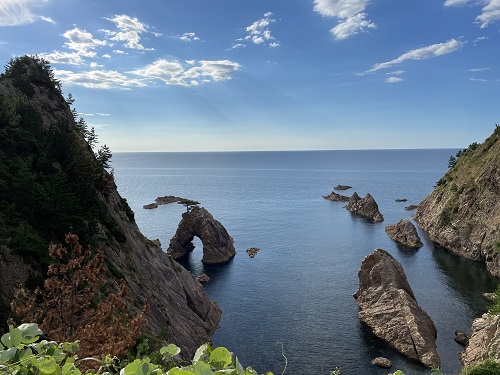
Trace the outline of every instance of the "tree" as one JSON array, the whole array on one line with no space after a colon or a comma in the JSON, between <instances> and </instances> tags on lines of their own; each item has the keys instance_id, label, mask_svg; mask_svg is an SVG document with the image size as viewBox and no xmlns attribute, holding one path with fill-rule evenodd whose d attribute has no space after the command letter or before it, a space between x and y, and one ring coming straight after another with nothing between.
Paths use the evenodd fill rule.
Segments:
<instances>
[{"instance_id":1,"label":"tree","mask_svg":"<svg viewBox=\"0 0 500 375\"><path fill-rule=\"evenodd\" d=\"M191 209L195 206L199 205L200 203L200 202L192 200L188 200L186 199L178 202L178 204L181 204L185 206L186 208L186 212L190 212Z\"/></svg>"},{"instance_id":2,"label":"tree","mask_svg":"<svg viewBox=\"0 0 500 375\"><path fill-rule=\"evenodd\" d=\"M111 160L112 156L112 152L111 151L107 145L103 145L98 151L96 157L100 165L101 166L106 169L109 169L110 167ZM94 129L93 127L92 130Z\"/></svg>"},{"instance_id":3,"label":"tree","mask_svg":"<svg viewBox=\"0 0 500 375\"><path fill-rule=\"evenodd\" d=\"M145 323L145 315L148 309L147 302L141 312L132 317L127 308L125 297L127 289L125 283L121 282L117 292L109 293L105 299L102 295L108 283L104 280L105 268L104 254L101 248L94 252L90 246L85 249L79 244L77 235L70 233L64 238L68 248L60 244L49 246L49 254L54 262L49 267L43 289L37 289L34 295L23 289L19 292L12 304L12 310L25 322L38 322L41 329L54 341L71 341L80 340L80 348L78 352L81 356L95 356L101 353L107 353L118 356L124 356L133 346Z\"/></svg>"}]
</instances>

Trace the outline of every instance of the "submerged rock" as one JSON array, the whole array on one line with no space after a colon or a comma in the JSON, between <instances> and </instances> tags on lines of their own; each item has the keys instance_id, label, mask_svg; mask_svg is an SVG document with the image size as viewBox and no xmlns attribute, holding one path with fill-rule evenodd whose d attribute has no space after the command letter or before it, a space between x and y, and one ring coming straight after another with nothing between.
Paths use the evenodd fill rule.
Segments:
<instances>
[{"instance_id":1,"label":"submerged rock","mask_svg":"<svg viewBox=\"0 0 500 375\"><path fill-rule=\"evenodd\" d=\"M403 208L407 211L412 211L418 208L418 205L408 205L410 206L406 206Z\"/></svg>"},{"instance_id":2,"label":"submerged rock","mask_svg":"<svg viewBox=\"0 0 500 375\"><path fill-rule=\"evenodd\" d=\"M204 208L196 206L189 211L182 214L182 218L175 234L171 240L167 253L175 259L179 259L187 255L188 252L194 249L192 241L195 236L199 237L203 244L203 255L202 262L206 264L218 264L225 263L232 259L236 253L233 244L233 239L229 235L223 225L218 221Z\"/></svg>"},{"instance_id":3,"label":"submerged rock","mask_svg":"<svg viewBox=\"0 0 500 375\"><path fill-rule=\"evenodd\" d=\"M254 258L259 250L260 250L259 248L251 247L252 248L248 248L246 251L250 258Z\"/></svg>"},{"instance_id":4,"label":"submerged rock","mask_svg":"<svg viewBox=\"0 0 500 375\"><path fill-rule=\"evenodd\" d=\"M496 361L500 361L500 333L500 315L485 313L479 318L475 319L472 325L472 330L467 347L460 355L461 362L466 366L471 365L484 360L490 358Z\"/></svg>"},{"instance_id":5,"label":"submerged rock","mask_svg":"<svg viewBox=\"0 0 500 375\"><path fill-rule=\"evenodd\" d=\"M360 198L358 194L354 192L345 208L349 211L361 216L368 218L375 222L380 222L384 221L383 215L380 212L377 204L372 196L368 192L364 198Z\"/></svg>"},{"instance_id":6,"label":"submerged rock","mask_svg":"<svg viewBox=\"0 0 500 375\"><path fill-rule=\"evenodd\" d=\"M391 225L386 226L385 230L390 238L399 243L406 246L418 248L422 247L423 245L418 234L415 226L407 219L401 219L398 223Z\"/></svg>"},{"instance_id":7,"label":"submerged rock","mask_svg":"<svg viewBox=\"0 0 500 375\"><path fill-rule=\"evenodd\" d=\"M375 335L383 339L396 349L410 358L419 361L429 367L438 367L440 363L439 356L436 349L436 329L431 319L418 304L401 265L390 254L383 250L377 249L364 259L358 274L359 278L359 288L354 295L360 310L358 314L360 320L368 326Z\"/></svg>"}]
</instances>

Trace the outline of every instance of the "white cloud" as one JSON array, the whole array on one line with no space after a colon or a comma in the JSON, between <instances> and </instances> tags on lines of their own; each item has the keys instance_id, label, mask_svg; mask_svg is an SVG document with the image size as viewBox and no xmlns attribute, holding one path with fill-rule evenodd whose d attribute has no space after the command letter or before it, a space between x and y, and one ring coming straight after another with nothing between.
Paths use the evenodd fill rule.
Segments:
<instances>
[{"instance_id":1,"label":"white cloud","mask_svg":"<svg viewBox=\"0 0 500 375\"><path fill-rule=\"evenodd\" d=\"M76 51L80 56L89 57L94 57L96 54L95 49L103 46L107 45L107 42L103 40L95 39L91 33L76 27L66 32L62 35L70 41L64 43L68 48Z\"/></svg>"},{"instance_id":2,"label":"white cloud","mask_svg":"<svg viewBox=\"0 0 500 375\"><path fill-rule=\"evenodd\" d=\"M476 22L479 23L481 28L486 28L490 24L500 20L500 0L447 0L444 2L444 6L449 7L453 6L476 5L484 5L481 11L482 11L476 18Z\"/></svg>"},{"instance_id":3,"label":"white cloud","mask_svg":"<svg viewBox=\"0 0 500 375\"><path fill-rule=\"evenodd\" d=\"M33 9L41 6L47 3L47 0L0 0L0 26L13 26L27 24L35 22L38 19L48 22L55 23L50 17L39 16L34 13Z\"/></svg>"},{"instance_id":4,"label":"white cloud","mask_svg":"<svg viewBox=\"0 0 500 375\"><path fill-rule=\"evenodd\" d=\"M278 22L273 18L272 19L273 13L271 12L266 12L262 18L254 22L249 26L244 29L248 34L244 37L237 39L236 42L228 49L236 49L244 47L249 43L267 46L271 48L275 48L280 46L280 44L272 34L269 28L270 24Z\"/></svg>"},{"instance_id":5,"label":"white cloud","mask_svg":"<svg viewBox=\"0 0 500 375\"><path fill-rule=\"evenodd\" d=\"M478 78L474 78L472 77L468 80L472 81L483 82L487 82L487 80L486 79Z\"/></svg>"},{"instance_id":6,"label":"white cloud","mask_svg":"<svg viewBox=\"0 0 500 375\"><path fill-rule=\"evenodd\" d=\"M127 54L127 53L121 50L113 50L112 52L116 54Z\"/></svg>"},{"instance_id":7,"label":"white cloud","mask_svg":"<svg viewBox=\"0 0 500 375\"><path fill-rule=\"evenodd\" d=\"M405 71L403 70L398 70L394 71L386 73L388 75L401 75L405 73Z\"/></svg>"},{"instance_id":8,"label":"white cloud","mask_svg":"<svg viewBox=\"0 0 500 375\"><path fill-rule=\"evenodd\" d=\"M338 25L330 30L333 35L335 39L342 40L354 35L358 34L360 32L367 32L366 29L371 28L376 28L376 25L370 21L365 20L367 14L363 13L360 13L348 18L340 20Z\"/></svg>"},{"instance_id":9,"label":"white cloud","mask_svg":"<svg viewBox=\"0 0 500 375\"><path fill-rule=\"evenodd\" d=\"M140 22L138 18L134 18L127 15L116 15L112 18L104 18L114 23L118 30L119 31L103 30L99 30L106 34L110 39L111 41L118 42L123 42L123 46L131 49L144 50L155 50L152 48L145 48L141 43L141 34L146 33L150 33L157 37L163 35L159 33L150 31L150 28L147 24Z\"/></svg>"},{"instance_id":10,"label":"white cloud","mask_svg":"<svg viewBox=\"0 0 500 375\"><path fill-rule=\"evenodd\" d=\"M456 51L462 48L464 42L454 39L452 39L444 43L440 43L427 46L412 50L404 54L393 60L386 62L375 64L372 68L364 73L369 73L377 71L381 69L385 69L404 62L408 60L422 60L440 56L448 54Z\"/></svg>"},{"instance_id":11,"label":"white cloud","mask_svg":"<svg viewBox=\"0 0 500 375\"><path fill-rule=\"evenodd\" d=\"M104 65L99 65L99 64L95 62L91 62L89 66L90 66L90 68L94 69L98 68L102 68L103 66Z\"/></svg>"},{"instance_id":12,"label":"white cloud","mask_svg":"<svg viewBox=\"0 0 500 375\"><path fill-rule=\"evenodd\" d=\"M189 42L198 41L202 40L193 32L188 32L176 37L176 38L182 41Z\"/></svg>"},{"instance_id":13,"label":"white cloud","mask_svg":"<svg viewBox=\"0 0 500 375\"><path fill-rule=\"evenodd\" d=\"M54 70L55 75L63 84L84 86L88 88L103 89L110 89L114 88L129 89L132 87L143 87L147 85L140 80L130 79L123 74L116 71L106 70L93 70L85 72L76 73L68 70Z\"/></svg>"},{"instance_id":14,"label":"white cloud","mask_svg":"<svg viewBox=\"0 0 500 375\"><path fill-rule=\"evenodd\" d=\"M111 55L107 54L105 54L101 56L104 58L109 59L111 58Z\"/></svg>"},{"instance_id":15,"label":"white cloud","mask_svg":"<svg viewBox=\"0 0 500 375\"><path fill-rule=\"evenodd\" d=\"M403 79L399 77L388 77L385 82L390 83L397 83L403 81Z\"/></svg>"},{"instance_id":16,"label":"white cloud","mask_svg":"<svg viewBox=\"0 0 500 375\"><path fill-rule=\"evenodd\" d=\"M491 69L486 67L484 68L473 68L468 71L472 72L485 71L490 70Z\"/></svg>"},{"instance_id":17,"label":"white cloud","mask_svg":"<svg viewBox=\"0 0 500 375\"><path fill-rule=\"evenodd\" d=\"M368 4L368 0L314 0L314 10L324 16L329 17L334 17L338 19L338 25L330 30L335 39L340 40L346 39L361 32L368 32L368 29L372 29L376 28L376 24L366 19L367 15L365 11Z\"/></svg>"},{"instance_id":18,"label":"white cloud","mask_svg":"<svg viewBox=\"0 0 500 375\"><path fill-rule=\"evenodd\" d=\"M51 53L40 54L40 56L48 61L52 64L61 64L76 65L80 65L84 62L82 58L77 52L69 52L55 51Z\"/></svg>"},{"instance_id":19,"label":"white cloud","mask_svg":"<svg viewBox=\"0 0 500 375\"><path fill-rule=\"evenodd\" d=\"M96 113L96 115L106 117L112 116L110 114L106 113Z\"/></svg>"},{"instance_id":20,"label":"white cloud","mask_svg":"<svg viewBox=\"0 0 500 375\"><path fill-rule=\"evenodd\" d=\"M157 79L162 81L168 85L192 86L197 85L201 82L208 82L231 79L233 74L240 69L240 64L226 60L212 61L206 60L196 61L191 61L187 64L191 66L186 69L179 61L169 61L165 59L159 59L143 68L128 72L129 73L140 76L146 79L153 80Z\"/></svg>"}]
</instances>

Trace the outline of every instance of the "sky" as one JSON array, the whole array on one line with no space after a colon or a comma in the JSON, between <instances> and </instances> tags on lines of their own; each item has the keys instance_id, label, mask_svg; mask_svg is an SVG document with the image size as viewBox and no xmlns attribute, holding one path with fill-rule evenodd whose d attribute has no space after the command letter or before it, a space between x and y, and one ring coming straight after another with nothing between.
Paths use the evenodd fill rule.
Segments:
<instances>
[{"instance_id":1,"label":"sky","mask_svg":"<svg viewBox=\"0 0 500 375\"><path fill-rule=\"evenodd\" d=\"M206 151L461 148L486 139L500 120L500 0L136 0L0 0L0 62L4 65L14 56L37 55L49 61L56 77L61 81L64 95L72 94L76 110L97 133L101 144L105 144L114 152L137 151Z\"/></svg>"}]
</instances>

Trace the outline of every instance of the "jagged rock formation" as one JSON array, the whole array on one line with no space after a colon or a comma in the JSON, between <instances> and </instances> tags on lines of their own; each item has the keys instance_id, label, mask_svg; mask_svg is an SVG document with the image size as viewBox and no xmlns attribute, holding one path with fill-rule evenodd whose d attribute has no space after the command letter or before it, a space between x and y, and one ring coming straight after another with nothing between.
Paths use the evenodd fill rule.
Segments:
<instances>
[{"instance_id":1,"label":"jagged rock formation","mask_svg":"<svg viewBox=\"0 0 500 375\"><path fill-rule=\"evenodd\" d=\"M396 349L410 358L417 360L429 367L438 367L440 362L435 343L436 329L430 317L419 307L402 267L390 254L383 250L377 249L364 259L358 274L359 278L359 288L354 295L360 310L358 314L361 321L365 323L373 332L377 336L385 340Z\"/></svg>"},{"instance_id":2,"label":"jagged rock formation","mask_svg":"<svg viewBox=\"0 0 500 375\"><path fill-rule=\"evenodd\" d=\"M175 259L179 259L185 256L190 251L194 249L192 241L195 236L199 237L203 244L203 255L202 262L208 264L218 264L225 263L232 259L236 253L233 244L233 240L229 235L223 225L215 219L206 209L196 206L189 211L184 213L175 234L171 240L167 253Z\"/></svg>"},{"instance_id":3,"label":"jagged rock formation","mask_svg":"<svg viewBox=\"0 0 500 375\"><path fill-rule=\"evenodd\" d=\"M412 211L418 208L418 205L408 205L410 206L406 206L403 208L407 211Z\"/></svg>"},{"instance_id":4,"label":"jagged rock formation","mask_svg":"<svg viewBox=\"0 0 500 375\"><path fill-rule=\"evenodd\" d=\"M391 225L386 226L385 230L390 238L399 243L406 246L418 248L422 247L423 245L418 234L415 226L407 219L401 219L398 223Z\"/></svg>"},{"instance_id":5,"label":"jagged rock formation","mask_svg":"<svg viewBox=\"0 0 500 375\"><path fill-rule=\"evenodd\" d=\"M450 169L438 182L436 189L420 203L414 217L419 226L426 231L432 240L453 253L472 259L485 262L488 270L495 276L500 276L500 213L500 128L498 124L493 134L481 145L472 144L465 150L461 151Z\"/></svg>"},{"instance_id":6,"label":"jagged rock formation","mask_svg":"<svg viewBox=\"0 0 500 375\"><path fill-rule=\"evenodd\" d=\"M472 325L472 331L466 348L460 355L460 360L465 366L477 363L489 358L500 362L500 352L498 348L500 347L500 315L485 313L479 318L475 319Z\"/></svg>"},{"instance_id":7,"label":"jagged rock formation","mask_svg":"<svg viewBox=\"0 0 500 375\"><path fill-rule=\"evenodd\" d=\"M332 191L329 195L322 196L324 197L322 198L332 201L348 202L350 199L350 197L342 195Z\"/></svg>"},{"instance_id":8,"label":"jagged rock formation","mask_svg":"<svg viewBox=\"0 0 500 375\"><path fill-rule=\"evenodd\" d=\"M33 283L33 276L44 277L42 262L50 241L62 242L69 226L74 226L75 233L86 239L85 245L92 240L104 249L108 273L108 285L118 285L117 279L125 279L129 289L128 300L130 309L135 312L147 300L150 307L145 331L154 336L168 336L168 340L180 346L185 357L190 359L198 346L208 341L217 328L222 312L217 304L209 299L203 288L193 275L164 253L159 246L142 235L135 222L133 212L118 192L111 175L105 171L87 141L83 122L77 122L50 71L34 58L23 57L17 61L8 74L0 76L0 108L2 127L0 162L3 167L12 163L12 155L17 155L15 163L23 167L13 175L3 174L11 182L32 177L33 183L18 184L27 192L23 195L4 184L0 183L0 201L3 207L16 207L9 217L0 210L0 238L2 245L0 256L0 314L9 310L16 286L25 284L28 279ZM50 193L38 196L30 190L39 180ZM4 108L10 108L11 118L5 115ZM29 202L31 195L37 198Z\"/></svg>"},{"instance_id":9,"label":"jagged rock formation","mask_svg":"<svg viewBox=\"0 0 500 375\"><path fill-rule=\"evenodd\" d=\"M364 198L360 198L358 194L354 192L345 208L349 211L356 214L370 219L375 222L381 222L384 220L383 216L380 212L377 204L372 196L368 192Z\"/></svg>"}]
</instances>

